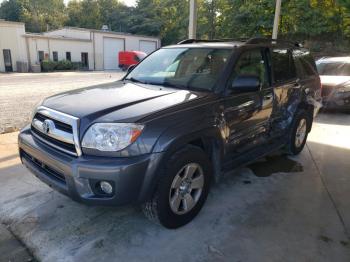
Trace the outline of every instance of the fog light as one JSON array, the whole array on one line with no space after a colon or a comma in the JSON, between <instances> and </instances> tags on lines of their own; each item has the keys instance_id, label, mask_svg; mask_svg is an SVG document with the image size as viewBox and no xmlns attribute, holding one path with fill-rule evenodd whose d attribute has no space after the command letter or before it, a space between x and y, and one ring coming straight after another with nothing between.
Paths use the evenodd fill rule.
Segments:
<instances>
[{"instance_id":1,"label":"fog light","mask_svg":"<svg viewBox=\"0 0 350 262\"><path fill-rule=\"evenodd\" d=\"M103 192L107 194L112 194L113 190L113 189L112 185L109 182L103 181L100 182L100 187Z\"/></svg>"}]
</instances>

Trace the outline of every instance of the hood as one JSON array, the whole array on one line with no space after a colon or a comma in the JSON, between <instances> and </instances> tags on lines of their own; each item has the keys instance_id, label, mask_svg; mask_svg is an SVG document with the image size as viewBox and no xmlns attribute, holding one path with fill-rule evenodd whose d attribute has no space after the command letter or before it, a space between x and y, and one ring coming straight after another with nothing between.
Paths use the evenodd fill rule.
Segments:
<instances>
[{"instance_id":1,"label":"hood","mask_svg":"<svg viewBox=\"0 0 350 262\"><path fill-rule=\"evenodd\" d=\"M321 75L320 77L322 85L332 87L338 86L347 83L345 82L350 82L350 76L341 76L325 75Z\"/></svg>"},{"instance_id":2,"label":"hood","mask_svg":"<svg viewBox=\"0 0 350 262\"><path fill-rule=\"evenodd\" d=\"M199 93L186 90L181 90L159 86L119 82L117 82L80 89L75 90L55 95L48 98L43 102L43 106L77 117L81 120L82 124L87 124L93 122L135 122L146 116L164 109L196 99L205 95Z\"/></svg>"}]
</instances>

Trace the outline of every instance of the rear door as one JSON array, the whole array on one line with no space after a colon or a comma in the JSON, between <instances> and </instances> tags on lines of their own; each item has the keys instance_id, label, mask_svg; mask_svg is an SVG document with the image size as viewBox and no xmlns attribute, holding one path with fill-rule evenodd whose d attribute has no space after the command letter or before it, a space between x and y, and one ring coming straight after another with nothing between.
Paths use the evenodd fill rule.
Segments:
<instances>
[{"instance_id":1,"label":"rear door","mask_svg":"<svg viewBox=\"0 0 350 262\"><path fill-rule=\"evenodd\" d=\"M224 115L225 120L228 127L228 152L232 153L245 151L252 147L260 143L259 139L266 133L269 128L269 121L272 110L273 98L273 91L269 79L269 73L268 66L265 55L265 49L261 48L253 48L242 52L238 59L236 64L233 69L226 88L226 93ZM259 78L261 85L260 90L253 92L247 92L243 91L239 93L235 93L230 90L232 83L237 76L243 76L245 75L253 75Z\"/></svg>"},{"instance_id":2,"label":"rear door","mask_svg":"<svg viewBox=\"0 0 350 262\"><path fill-rule=\"evenodd\" d=\"M287 128L292 119L301 94L300 89L301 88L300 81L297 76L296 72L296 68L294 62L292 54L292 49L276 47L272 47L271 52L272 68L274 95L275 97L273 110L272 115L272 121L273 131L276 136L280 133L283 133L283 130Z\"/></svg>"}]
</instances>

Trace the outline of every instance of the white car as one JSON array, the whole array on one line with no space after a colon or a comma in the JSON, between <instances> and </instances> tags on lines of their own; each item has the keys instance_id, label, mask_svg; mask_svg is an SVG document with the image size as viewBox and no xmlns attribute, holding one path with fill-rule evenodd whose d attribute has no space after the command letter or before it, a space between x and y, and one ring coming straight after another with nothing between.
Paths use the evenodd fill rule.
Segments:
<instances>
[{"instance_id":1,"label":"white car","mask_svg":"<svg viewBox=\"0 0 350 262\"><path fill-rule=\"evenodd\" d=\"M319 59L316 63L318 72L320 76L322 87L322 95L324 103L324 107L331 109L343 109L347 110L350 109L350 57L328 57Z\"/></svg>"}]
</instances>

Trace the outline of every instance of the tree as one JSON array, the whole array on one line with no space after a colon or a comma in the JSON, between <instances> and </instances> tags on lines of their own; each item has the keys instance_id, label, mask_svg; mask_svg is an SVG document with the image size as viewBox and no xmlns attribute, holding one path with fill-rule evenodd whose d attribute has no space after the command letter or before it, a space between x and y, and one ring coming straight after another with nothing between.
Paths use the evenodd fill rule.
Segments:
<instances>
[{"instance_id":1,"label":"tree","mask_svg":"<svg viewBox=\"0 0 350 262\"><path fill-rule=\"evenodd\" d=\"M4 1L0 6L0 18L3 19L10 21L20 21L20 17L22 12L22 2L21 2L18 0L7 0L9 1Z\"/></svg>"}]
</instances>

